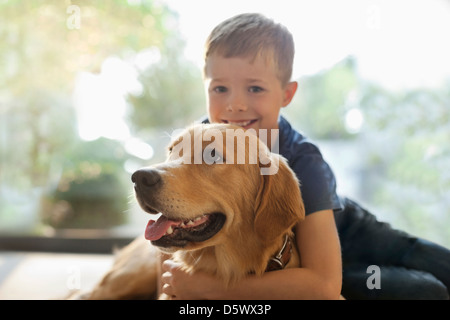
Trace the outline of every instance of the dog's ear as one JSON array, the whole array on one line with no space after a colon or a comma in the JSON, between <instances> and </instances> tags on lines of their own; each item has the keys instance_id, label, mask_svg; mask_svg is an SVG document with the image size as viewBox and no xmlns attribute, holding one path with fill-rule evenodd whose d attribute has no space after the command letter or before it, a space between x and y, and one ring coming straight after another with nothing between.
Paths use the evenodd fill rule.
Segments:
<instances>
[{"instance_id":1,"label":"dog's ear","mask_svg":"<svg viewBox=\"0 0 450 320\"><path fill-rule=\"evenodd\" d=\"M278 162L278 169L276 173L272 175L261 175L262 182L256 199L255 208L255 218L254 227L259 237L265 241L270 241L289 230L296 223L305 218L305 212L300 190L299 183L294 173L288 166L284 158L275 154L270 155Z\"/></svg>"}]
</instances>

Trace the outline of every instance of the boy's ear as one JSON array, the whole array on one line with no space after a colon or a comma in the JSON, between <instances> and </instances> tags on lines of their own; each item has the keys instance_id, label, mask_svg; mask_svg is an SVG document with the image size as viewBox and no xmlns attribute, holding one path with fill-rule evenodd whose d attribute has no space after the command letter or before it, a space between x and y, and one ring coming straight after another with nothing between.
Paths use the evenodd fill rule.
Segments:
<instances>
[{"instance_id":1,"label":"boy's ear","mask_svg":"<svg viewBox=\"0 0 450 320\"><path fill-rule=\"evenodd\" d=\"M295 81L291 81L293 82L289 82L284 88L284 94L283 107L287 106L292 100L296 92L298 87L298 83Z\"/></svg>"}]
</instances>

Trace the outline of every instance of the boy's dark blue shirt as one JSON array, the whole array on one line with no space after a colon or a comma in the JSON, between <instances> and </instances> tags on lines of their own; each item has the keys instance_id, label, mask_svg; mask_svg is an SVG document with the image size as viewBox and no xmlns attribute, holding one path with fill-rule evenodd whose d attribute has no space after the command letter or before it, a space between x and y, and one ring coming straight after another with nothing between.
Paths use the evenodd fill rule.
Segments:
<instances>
[{"instance_id":1,"label":"boy's dark blue shirt","mask_svg":"<svg viewBox=\"0 0 450 320\"><path fill-rule=\"evenodd\" d=\"M311 213L323 210L329 210L338 211L342 209L342 204L336 192L336 182L334 174L329 166L324 160L318 148L305 137L292 128L288 121L280 115L279 120L279 153L288 160L289 165L295 173L300 182L300 186L305 209L307 215ZM203 119L202 123L209 123L208 119Z\"/></svg>"},{"instance_id":2,"label":"boy's dark blue shirt","mask_svg":"<svg viewBox=\"0 0 450 320\"><path fill-rule=\"evenodd\" d=\"M305 137L292 128L288 121L284 117L280 116L279 121L279 153L288 160L289 165L295 173L300 182L300 186L305 207L306 215L318 211L330 209L337 212L343 208L339 197L336 192L336 182L334 174L330 167L324 160L318 147L311 142Z\"/></svg>"}]
</instances>

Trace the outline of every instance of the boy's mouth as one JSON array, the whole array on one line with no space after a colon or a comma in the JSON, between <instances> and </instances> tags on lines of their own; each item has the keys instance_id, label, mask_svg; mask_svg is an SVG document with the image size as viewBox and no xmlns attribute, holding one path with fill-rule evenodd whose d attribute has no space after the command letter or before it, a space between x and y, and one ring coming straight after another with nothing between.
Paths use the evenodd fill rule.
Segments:
<instances>
[{"instance_id":1,"label":"boy's mouth","mask_svg":"<svg viewBox=\"0 0 450 320\"><path fill-rule=\"evenodd\" d=\"M257 119L247 120L224 120L223 118L222 122L225 123L242 127L246 129L248 128L257 121Z\"/></svg>"}]
</instances>

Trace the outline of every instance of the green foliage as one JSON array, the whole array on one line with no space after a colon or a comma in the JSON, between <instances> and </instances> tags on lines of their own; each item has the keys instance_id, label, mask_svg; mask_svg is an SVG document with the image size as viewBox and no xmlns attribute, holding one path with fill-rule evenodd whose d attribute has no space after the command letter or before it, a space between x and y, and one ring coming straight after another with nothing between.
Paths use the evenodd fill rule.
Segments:
<instances>
[{"instance_id":1,"label":"green foliage","mask_svg":"<svg viewBox=\"0 0 450 320\"><path fill-rule=\"evenodd\" d=\"M32 88L24 92L22 96L14 101L8 110L4 110L0 117L0 134L3 138L0 145L0 153L1 165L0 178L11 186L24 190L36 186L46 185L48 180L52 178L54 169L58 170L58 164L62 159L66 150L71 147L76 139L76 131L74 119L74 113L68 98L56 92L40 90Z\"/></svg>"},{"instance_id":2,"label":"green foliage","mask_svg":"<svg viewBox=\"0 0 450 320\"><path fill-rule=\"evenodd\" d=\"M356 63L354 58L350 57L345 59L328 70L325 70L317 74L303 77L298 80L299 86L296 96L290 106L283 111L295 125L303 130L309 135L317 139L343 139L350 138L352 135L346 131L344 118L347 108L346 101L349 93L357 87L358 83L356 72Z\"/></svg>"},{"instance_id":3,"label":"green foliage","mask_svg":"<svg viewBox=\"0 0 450 320\"><path fill-rule=\"evenodd\" d=\"M95 141L79 143L71 152L72 157L64 162L64 169L58 184L44 199L41 210L42 221L50 226L58 228L106 228L120 224L126 221L127 199L131 189L131 183L127 181L129 177L123 173L123 165L126 158L126 154L119 142L101 138Z\"/></svg>"},{"instance_id":4,"label":"green foliage","mask_svg":"<svg viewBox=\"0 0 450 320\"><path fill-rule=\"evenodd\" d=\"M394 221L415 233L425 235L429 238L444 244L450 244L450 231L447 227L450 223L450 143L450 111L448 107L450 103L450 82L440 89L421 89L393 92L387 92L378 86L366 84L363 89L363 93L360 105L364 112L367 125L364 133L367 144L367 152L371 154L371 158L378 158L377 169L381 170L383 179L376 179L376 187L371 199L380 209L393 214ZM372 169L369 164L368 171Z\"/></svg>"},{"instance_id":5,"label":"green foliage","mask_svg":"<svg viewBox=\"0 0 450 320\"><path fill-rule=\"evenodd\" d=\"M76 5L80 8L80 28L69 29L67 23L73 14L67 11L69 4L63 1L3 1L0 5L0 39L0 61L5 61L6 73L1 73L0 84L5 83L8 87L17 86L21 89L31 87L71 88L75 72L82 70L96 72L106 57L113 55L123 56L150 46L162 47L167 38L176 36L173 29L174 14L162 4L151 1L144 1L139 5L130 6L124 1L77 1Z\"/></svg>"},{"instance_id":6,"label":"green foliage","mask_svg":"<svg viewBox=\"0 0 450 320\"><path fill-rule=\"evenodd\" d=\"M450 246L450 200L450 108L450 82L440 88L426 89L422 88L393 91L361 79L357 76L357 65L355 60L350 57L332 67L317 74L299 79L299 89L296 97L290 106L283 111L294 125L315 140L352 140L358 148L362 171L359 178L361 190L359 194L364 202L370 205L376 215L382 213L394 226ZM345 113L352 108L356 108L363 114L364 122L359 133L348 133L345 124ZM334 159L328 159L332 167Z\"/></svg>"},{"instance_id":7,"label":"green foliage","mask_svg":"<svg viewBox=\"0 0 450 320\"><path fill-rule=\"evenodd\" d=\"M36 206L25 205L32 198L38 198L40 190L48 189L54 184L65 185L67 189L63 193L60 189L50 197L59 203L60 212L71 212L72 216L88 214L87 205L91 207L90 219L93 226L107 226L108 222L102 221L105 211L123 214L125 201L121 195L128 196L129 192L123 188L123 162L111 164L111 158L118 148L105 141L97 142L96 148L90 148L90 143L79 140L76 130L77 126L72 97L76 77L79 72L99 72L103 61L111 55L127 60L141 50L150 47L158 48L163 56L172 51L178 53L182 45L177 28L177 17L167 6L159 1L144 1L134 4L124 1L78 1L74 3L63 1L21 1L0 1L0 4L0 210L0 224L13 225L12 219L35 221L28 216L36 214ZM74 28L68 26L76 12L68 10L72 3L79 9L79 26ZM101 208L95 203L96 209L87 204L93 197L102 197L103 204L110 206ZM66 226L70 225L55 220L42 215L51 225ZM78 222L69 219L71 226L88 226L79 216ZM160 91L171 92L179 83L169 83ZM100 176L88 178L83 174L101 172ZM115 224L122 220L118 215L109 224Z\"/></svg>"},{"instance_id":8,"label":"green foliage","mask_svg":"<svg viewBox=\"0 0 450 320\"><path fill-rule=\"evenodd\" d=\"M197 119L206 112L203 85L200 71L190 63L179 57L177 51L174 50L166 55L163 55L158 63L153 64L141 73L139 79L143 86L143 90L142 94L136 95L129 94L128 101L131 106L129 114L129 120L138 135L142 136L147 129L153 129L180 128Z\"/></svg>"},{"instance_id":9,"label":"green foliage","mask_svg":"<svg viewBox=\"0 0 450 320\"><path fill-rule=\"evenodd\" d=\"M136 5L130 5L124 1L99 1L76 1L80 11L80 29L71 29L66 25L73 13L67 11L70 3L62 1L1 1L0 7L0 116L2 125L0 151L2 162L1 178L20 188L43 184L48 180L52 165L67 154L76 137L76 123L71 98L76 74L81 71L98 72L102 62L110 55L125 57L149 46L160 47L162 51L167 42L179 36L175 27L176 17L165 5L155 1L144 1ZM10 174L17 178L10 179Z\"/></svg>"}]
</instances>

